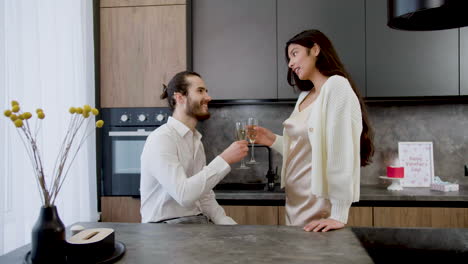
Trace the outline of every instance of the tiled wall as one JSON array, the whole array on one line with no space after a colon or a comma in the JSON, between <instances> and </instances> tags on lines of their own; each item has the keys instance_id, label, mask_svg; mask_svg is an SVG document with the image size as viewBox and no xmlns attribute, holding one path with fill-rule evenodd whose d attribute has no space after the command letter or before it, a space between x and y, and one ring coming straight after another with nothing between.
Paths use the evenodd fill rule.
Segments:
<instances>
[{"instance_id":1,"label":"tiled wall","mask_svg":"<svg viewBox=\"0 0 468 264\"><path fill-rule=\"evenodd\" d=\"M398 141L432 141L434 149L434 165L435 175L440 176L442 180L456 182L460 184L468 184L468 177L464 176L463 164L468 164L468 104L455 104L423 105L419 104L399 106L373 105L367 106L371 121L375 131L375 142L376 150L372 164L361 169L361 184L380 184L379 175L385 175L384 158L398 151ZM202 135L208 162L224 150L234 139L234 125L236 120L246 120L251 116L259 119L259 125L269 128L278 134L282 134L282 122L288 118L293 109L294 105L290 104L277 104L273 105L243 105L211 106L209 111L213 114L210 119L199 124L199 129ZM266 148L255 149L255 155L260 164L250 166L250 170L240 170L234 169L240 165L235 163L233 171L221 182L266 182L265 176L268 169L267 162L268 158ZM273 158L274 167L278 166L278 174L281 170L281 156L275 152Z\"/></svg>"}]
</instances>

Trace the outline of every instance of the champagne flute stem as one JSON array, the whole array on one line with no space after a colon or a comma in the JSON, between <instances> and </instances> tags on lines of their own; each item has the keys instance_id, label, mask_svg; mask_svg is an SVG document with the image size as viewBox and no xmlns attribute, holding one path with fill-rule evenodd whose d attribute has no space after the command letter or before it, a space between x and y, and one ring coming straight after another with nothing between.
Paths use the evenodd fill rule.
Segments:
<instances>
[{"instance_id":1,"label":"champagne flute stem","mask_svg":"<svg viewBox=\"0 0 468 264\"><path fill-rule=\"evenodd\" d=\"M252 147L251 158L250 162L255 162L254 151L254 145L252 142Z\"/></svg>"}]
</instances>

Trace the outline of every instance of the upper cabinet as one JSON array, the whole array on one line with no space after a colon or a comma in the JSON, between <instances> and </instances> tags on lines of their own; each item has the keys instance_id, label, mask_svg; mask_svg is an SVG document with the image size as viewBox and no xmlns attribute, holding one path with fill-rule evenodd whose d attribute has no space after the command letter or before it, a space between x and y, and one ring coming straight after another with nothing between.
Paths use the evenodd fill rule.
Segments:
<instances>
[{"instance_id":1,"label":"upper cabinet","mask_svg":"<svg viewBox=\"0 0 468 264\"><path fill-rule=\"evenodd\" d=\"M381 0L211 0L193 0L191 4L191 42L193 70L202 75L213 99L290 99L298 97L286 81L287 66L284 53L285 43L296 34L306 29L319 29L330 38L338 54L363 96L373 97L442 96L468 95L468 61L468 28L424 32L394 30L387 26L387 0ZM162 91L162 84L167 84L174 74L187 68L187 8L185 0L100 0L100 51L101 107L144 107L167 106L166 101L159 98Z\"/></svg>"},{"instance_id":2,"label":"upper cabinet","mask_svg":"<svg viewBox=\"0 0 468 264\"><path fill-rule=\"evenodd\" d=\"M465 27L460 29L460 94L463 95L468 95L468 27Z\"/></svg>"},{"instance_id":3,"label":"upper cabinet","mask_svg":"<svg viewBox=\"0 0 468 264\"><path fill-rule=\"evenodd\" d=\"M162 84L167 84L174 74L187 68L186 13L185 1L167 0L124 0L120 1L110 0L102 0L100 11L100 43L101 63L100 67L101 79L101 107L146 107L167 106L167 102L159 98L162 92Z\"/></svg>"},{"instance_id":4,"label":"upper cabinet","mask_svg":"<svg viewBox=\"0 0 468 264\"><path fill-rule=\"evenodd\" d=\"M278 60L278 98L296 98L297 96L293 89L287 82L287 68L285 53L285 45L288 40L298 33L310 29L317 29L323 32L332 42L340 58L364 97L365 93L365 0L360 0L277 0L278 24L277 50Z\"/></svg>"},{"instance_id":5,"label":"upper cabinet","mask_svg":"<svg viewBox=\"0 0 468 264\"><path fill-rule=\"evenodd\" d=\"M270 0L197 0L192 2L193 70L199 73L204 78L210 95L214 99L264 99L277 98L276 47L276 0Z\"/></svg>"},{"instance_id":6,"label":"upper cabinet","mask_svg":"<svg viewBox=\"0 0 468 264\"><path fill-rule=\"evenodd\" d=\"M366 57L367 97L437 96L459 95L459 56L458 29L422 32L418 31L404 31L392 29L387 26L387 0L372 0L366 2Z\"/></svg>"}]
</instances>

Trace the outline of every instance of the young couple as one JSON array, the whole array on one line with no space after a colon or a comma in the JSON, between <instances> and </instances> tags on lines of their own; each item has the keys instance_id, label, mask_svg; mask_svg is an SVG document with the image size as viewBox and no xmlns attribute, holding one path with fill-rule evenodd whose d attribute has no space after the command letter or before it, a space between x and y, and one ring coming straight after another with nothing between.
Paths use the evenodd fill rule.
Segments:
<instances>
[{"instance_id":1,"label":"young couple","mask_svg":"<svg viewBox=\"0 0 468 264\"><path fill-rule=\"evenodd\" d=\"M286 43L285 53L289 68L287 78L289 84L302 91L291 115L284 123L283 137L258 126L256 143L272 147L283 155L281 186L286 188L286 221L288 225L301 226L306 231L323 232L344 227L347 222L350 207L352 203L359 200L360 187L360 167L370 163L373 152L373 135L362 99L355 85L346 71L330 41L323 33L317 30L310 30L299 33ZM238 162L248 154L248 141L237 141L233 143L207 165L200 134L195 128L198 121L209 119L208 102L212 100L201 76L193 72L180 72L172 78L161 97L166 98L174 113L167 122L149 135L141 157L141 208L142 222L171 223L198 223L237 224L234 220L226 215L215 199L213 187L229 173L231 164Z\"/></svg>"}]
</instances>

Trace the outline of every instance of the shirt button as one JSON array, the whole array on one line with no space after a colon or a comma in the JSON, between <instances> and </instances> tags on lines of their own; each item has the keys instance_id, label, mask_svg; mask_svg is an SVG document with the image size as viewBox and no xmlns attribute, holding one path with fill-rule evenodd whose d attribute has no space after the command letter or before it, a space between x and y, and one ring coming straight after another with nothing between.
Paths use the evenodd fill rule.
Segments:
<instances>
[{"instance_id":1,"label":"shirt button","mask_svg":"<svg viewBox=\"0 0 468 264\"><path fill-rule=\"evenodd\" d=\"M311 127L309 129L310 134L311 133L312 133L314 129Z\"/></svg>"}]
</instances>

